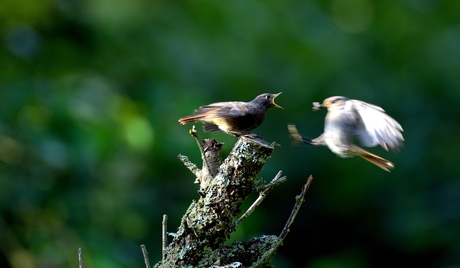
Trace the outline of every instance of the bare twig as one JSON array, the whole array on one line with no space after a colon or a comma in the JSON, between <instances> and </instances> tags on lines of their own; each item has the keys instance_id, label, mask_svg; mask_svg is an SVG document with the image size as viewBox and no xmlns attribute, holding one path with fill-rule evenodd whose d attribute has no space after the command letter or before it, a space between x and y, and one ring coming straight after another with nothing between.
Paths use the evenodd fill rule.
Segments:
<instances>
[{"instance_id":1,"label":"bare twig","mask_svg":"<svg viewBox=\"0 0 460 268\"><path fill-rule=\"evenodd\" d=\"M278 249L282 244L286 236L289 232L291 226L301 206L304 201L305 195L310 186L312 180L312 176L310 175L306 183L302 188L301 194L296 197L296 202L286 223L281 233L278 238L279 238L278 242L269 250L255 263L251 267L258 268L256 267L261 267L269 261L271 257Z\"/></svg>"},{"instance_id":2,"label":"bare twig","mask_svg":"<svg viewBox=\"0 0 460 268\"><path fill-rule=\"evenodd\" d=\"M140 246L143 254L145 264L146 268L151 268L151 267L149 262L148 253L144 244L143 244Z\"/></svg>"},{"instance_id":3,"label":"bare twig","mask_svg":"<svg viewBox=\"0 0 460 268\"><path fill-rule=\"evenodd\" d=\"M195 125L193 125L191 130L189 130L189 134L194 138L200 150L201 155L203 162L205 166L209 173L210 171L210 167L207 160L203 146L200 141L196 129Z\"/></svg>"},{"instance_id":4,"label":"bare twig","mask_svg":"<svg viewBox=\"0 0 460 268\"><path fill-rule=\"evenodd\" d=\"M281 177L282 173L281 169L274 178L268 183L264 185L261 185L256 187L256 191L263 191L267 189L268 188L272 188L277 185L286 181L286 176Z\"/></svg>"},{"instance_id":5,"label":"bare twig","mask_svg":"<svg viewBox=\"0 0 460 268\"><path fill-rule=\"evenodd\" d=\"M200 169L193 163L189 160L187 156L179 154L178 157L191 172L198 178L200 177Z\"/></svg>"},{"instance_id":6,"label":"bare twig","mask_svg":"<svg viewBox=\"0 0 460 268\"><path fill-rule=\"evenodd\" d=\"M234 228L238 226L243 220L253 213L253 212L257 207L265 198L268 194L273 188L276 185L286 180L285 176L281 177L282 173L281 169L270 183L264 186L264 190L259 193L259 196L243 215L236 221L233 224Z\"/></svg>"},{"instance_id":7,"label":"bare twig","mask_svg":"<svg viewBox=\"0 0 460 268\"><path fill-rule=\"evenodd\" d=\"M162 257L163 261L167 252L168 241L167 234L167 225L168 217L165 213L163 216L162 227Z\"/></svg>"},{"instance_id":8,"label":"bare twig","mask_svg":"<svg viewBox=\"0 0 460 268\"><path fill-rule=\"evenodd\" d=\"M200 151L203 164L201 169L195 164L190 161L187 156L179 154L178 157L191 172L195 175L196 179L195 183L200 183L201 188L206 188L202 185L207 185L209 180L217 174L218 168L222 162L221 157L221 148L222 144L218 143L214 140L206 139L202 143L199 139L195 126L194 126L189 130L189 134L195 139Z\"/></svg>"},{"instance_id":9,"label":"bare twig","mask_svg":"<svg viewBox=\"0 0 460 268\"><path fill-rule=\"evenodd\" d=\"M303 187L300 195L296 197L296 202L286 223L282 231L279 236L280 240L282 241L290 230L290 228L301 206L304 201L305 195L310 186L311 183L313 179L314 178L310 175L306 183Z\"/></svg>"},{"instance_id":10,"label":"bare twig","mask_svg":"<svg viewBox=\"0 0 460 268\"><path fill-rule=\"evenodd\" d=\"M82 250L80 246L78 249L79 268L83 268L82 254Z\"/></svg>"}]
</instances>

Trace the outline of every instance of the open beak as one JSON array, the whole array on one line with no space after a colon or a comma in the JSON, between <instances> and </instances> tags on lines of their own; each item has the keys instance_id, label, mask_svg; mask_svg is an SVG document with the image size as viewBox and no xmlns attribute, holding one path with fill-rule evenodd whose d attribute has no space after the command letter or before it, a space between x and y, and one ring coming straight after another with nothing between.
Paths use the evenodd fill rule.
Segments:
<instances>
[{"instance_id":1,"label":"open beak","mask_svg":"<svg viewBox=\"0 0 460 268\"><path fill-rule=\"evenodd\" d=\"M276 94L275 93L272 101L272 105L273 103L274 107L284 109L284 108L279 105L275 103L275 99L281 94L283 93L281 92L280 92Z\"/></svg>"},{"instance_id":2,"label":"open beak","mask_svg":"<svg viewBox=\"0 0 460 268\"><path fill-rule=\"evenodd\" d=\"M327 107L323 104L318 102L313 102L313 110L316 111L320 110L321 108L325 108Z\"/></svg>"}]
</instances>

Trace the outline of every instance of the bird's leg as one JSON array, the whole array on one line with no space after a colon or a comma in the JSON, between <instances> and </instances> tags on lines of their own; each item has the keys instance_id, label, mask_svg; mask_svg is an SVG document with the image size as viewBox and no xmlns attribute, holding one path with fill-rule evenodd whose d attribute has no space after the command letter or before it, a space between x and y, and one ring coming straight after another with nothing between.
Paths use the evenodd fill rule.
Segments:
<instances>
[{"instance_id":1,"label":"bird's leg","mask_svg":"<svg viewBox=\"0 0 460 268\"><path fill-rule=\"evenodd\" d=\"M305 136L301 136L303 144L304 143L310 145L316 145L312 140L311 138Z\"/></svg>"},{"instance_id":2,"label":"bird's leg","mask_svg":"<svg viewBox=\"0 0 460 268\"><path fill-rule=\"evenodd\" d=\"M301 135L297 129L295 125L288 125L288 129L294 142L299 143L304 143L310 145L316 145L316 143L311 138Z\"/></svg>"},{"instance_id":3,"label":"bird's leg","mask_svg":"<svg viewBox=\"0 0 460 268\"><path fill-rule=\"evenodd\" d=\"M257 142L266 142L263 137L260 136L254 133L250 132L244 132L238 137L244 137L253 140ZM274 146L282 147L281 145L275 142L272 142L271 145Z\"/></svg>"},{"instance_id":4,"label":"bird's leg","mask_svg":"<svg viewBox=\"0 0 460 268\"><path fill-rule=\"evenodd\" d=\"M228 132L227 133L239 139L241 135L240 133Z\"/></svg>"},{"instance_id":5,"label":"bird's leg","mask_svg":"<svg viewBox=\"0 0 460 268\"><path fill-rule=\"evenodd\" d=\"M244 136L248 138L255 139L263 139L262 137L254 133L250 132L245 132L243 133L239 136Z\"/></svg>"}]
</instances>

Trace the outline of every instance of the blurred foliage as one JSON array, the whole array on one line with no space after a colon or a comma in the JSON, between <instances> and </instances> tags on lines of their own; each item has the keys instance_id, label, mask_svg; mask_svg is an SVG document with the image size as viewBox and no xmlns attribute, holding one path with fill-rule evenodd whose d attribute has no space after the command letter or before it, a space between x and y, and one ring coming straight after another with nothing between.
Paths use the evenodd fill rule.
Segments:
<instances>
[{"instance_id":1,"label":"blurred foliage","mask_svg":"<svg viewBox=\"0 0 460 268\"><path fill-rule=\"evenodd\" d=\"M458 80L460 72L460 2L453 0L429 1L324 0L308 1L234 1L62 0L8 0L0 2L0 211L0 262L2 267L78 267L77 248L82 247L85 267L143 267L143 260L139 244L146 244L153 264L160 259L162 214L169 214L169 230L174 231L190 201L198 198L193 177L176 157L180 152L198 163L200 159L196 144L188 134L189 127L176 123L179 117L192 113L199 105L226 100L249 100L263 92L284 92L276 101L286 110L271 109L264 124L254 131L268 140L280 143L261 175L268 181L281 169L288 177L288 182L274 190L258 210L238 228L232 239L246 240L253 236L280 232L302 184L311 173L315 179L291 232L273 262L279 267L386 267L390 266L451 267L460 265L460 174L458 170L460 141L460 90ZM400 153L388 153L378 148L371 150L396 163L396 169L389 174L360 159L339 159L326 148L292 147L286 128L286 123L296 123L301 132L313 137L322 133L324 112L311 112L311 103L333 95L343 95L380 105L404 126L406 142ZM231 149L235 139L227 135L205 133L202 138L212 137L224 142L225 153Z\"/></svg>"}]
</instances>

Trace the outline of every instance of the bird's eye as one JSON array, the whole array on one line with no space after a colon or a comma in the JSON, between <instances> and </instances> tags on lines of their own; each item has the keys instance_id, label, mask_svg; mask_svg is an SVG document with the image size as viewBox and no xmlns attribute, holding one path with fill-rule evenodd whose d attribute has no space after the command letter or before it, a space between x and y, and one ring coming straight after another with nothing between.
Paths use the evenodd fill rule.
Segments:
<instances>
[{"instance_id":1,"label":"bird's eye","mask_svg":"<svg viewBox=\"0 0 460 268\"><path fill-rule=\"evenodd\" d=\"M266 99L270 99L270 95L266 95L265 97Z\"/></svg>"}]
</instances>

